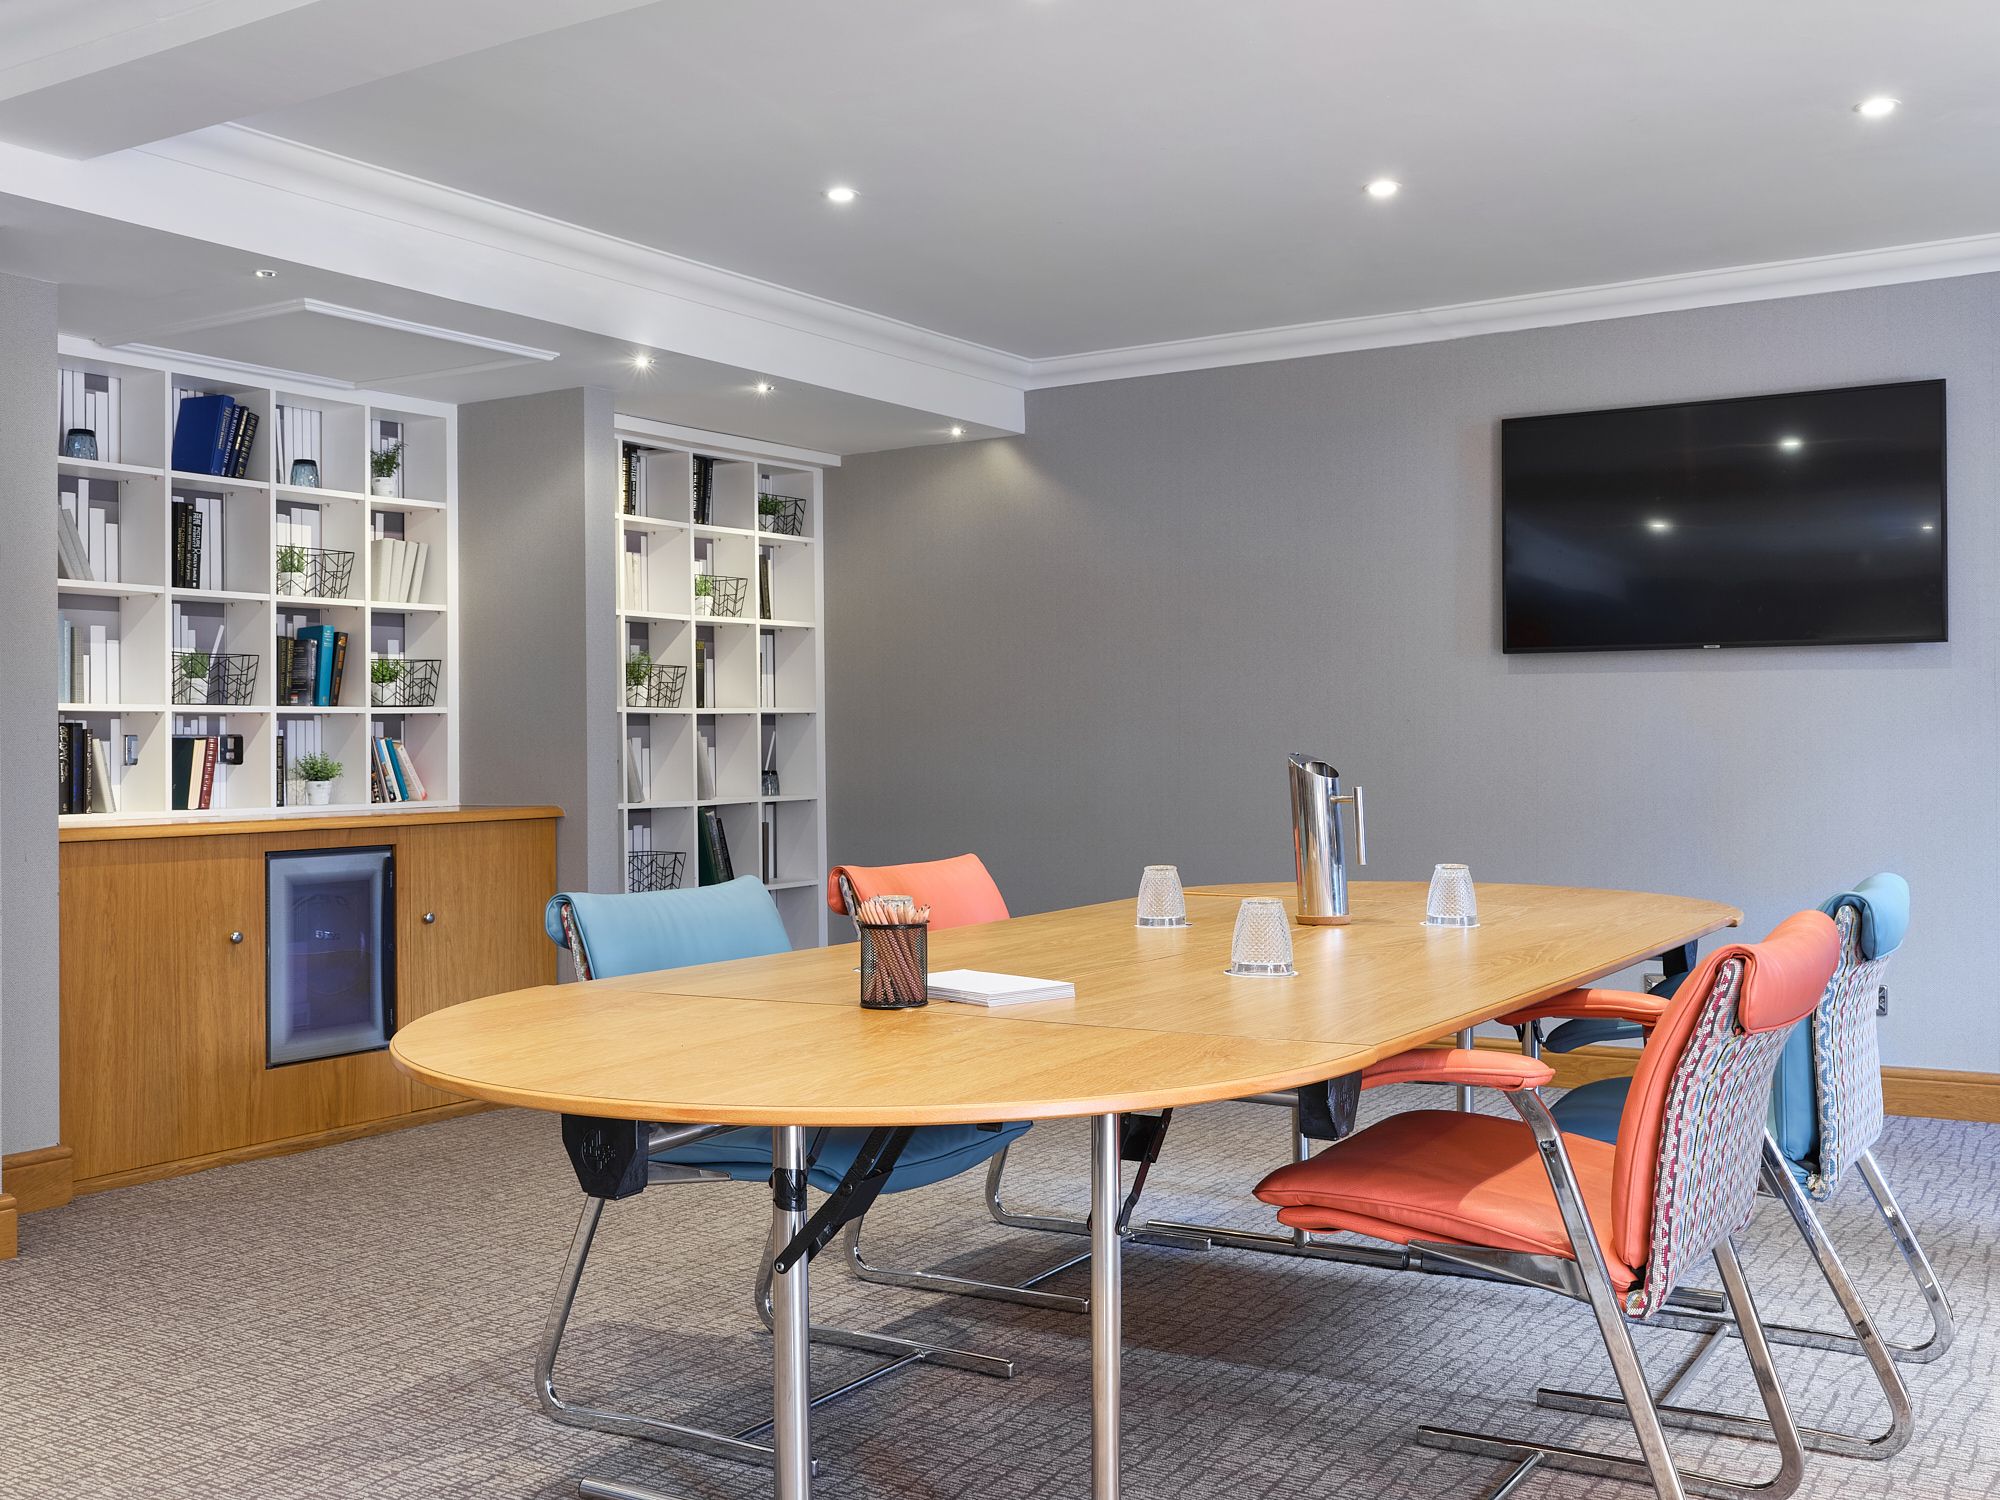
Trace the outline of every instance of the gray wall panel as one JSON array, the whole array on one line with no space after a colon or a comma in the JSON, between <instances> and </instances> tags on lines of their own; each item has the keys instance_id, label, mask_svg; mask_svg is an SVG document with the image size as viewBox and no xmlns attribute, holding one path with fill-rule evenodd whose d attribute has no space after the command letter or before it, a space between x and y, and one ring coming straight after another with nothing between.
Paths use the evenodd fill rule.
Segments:
<instances>
[{"instance_id":1,"label":"gray wall panel","mask_svg":"<svg viewBox=\"0 0 2000 1500\"><path fill-rule=\"evenodd\" d=\"M1025 437L854 457L827 475L831 858L869 863L979 850L1021 911L1130 894L1144 862L1176 861L1192 881L1289 876L1283 753L1296 747L1324 753L1369 791L1374 877L1421 878L1436 860L1466 859L1478 878L1649 888L1718 897L1745 907L1752 932L1878 867L1909 875L1918 905L1884 1038L1891 1062L2000 1070L1999 933L1988 912L2000 881L2000 706L1994 646L1997 278L1984 276L1052 390L1031 395ZM1952 641L1935 646L1510 658L1498 651L1497 420L1508 415L1933 376L1949 383Z\"/></svg>"}]
</instances>

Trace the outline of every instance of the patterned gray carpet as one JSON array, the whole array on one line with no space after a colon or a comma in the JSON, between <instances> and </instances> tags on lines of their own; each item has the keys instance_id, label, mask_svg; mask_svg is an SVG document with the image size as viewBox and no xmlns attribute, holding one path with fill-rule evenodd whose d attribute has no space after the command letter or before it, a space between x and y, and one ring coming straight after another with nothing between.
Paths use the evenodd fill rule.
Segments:
<instances>
[{"instance_id":1,"label":"patterned gray carpet","mask_svg":"<svg viewBox=\"0 0 2000 1500\"><path fill-rule=\"evenodd\" d=\"M693 1500L766 1494L762 1472L548 1423L528 1394L533 1346L579 1202L549 1119L509 1111L81 1200L26 1222L23 1258L0 1267L0 1494L15 1500L183 1496L291 1500L568 1496L584 1474L635 1479ZM1584 1310L1543 1293L1233 1253L1135 1249L1126 1255L1126 1490L1132 1497L1415 1497L1476 1495L1496 1471L1489 1461L1414 1446L1418 1422L1521 1428L1631 1450L1629 1428L1536 1410L1532 1387L1549 1379L1606 1386L1609 1372ZM826 1497L1084 1496L1088 1491L1088 1326L1075 1316L865 1287L830 1262L814 1278L815 1320L918 1334L1018 1359L1012 1382L923 1367L899 1373L819 1413L814 1434ZM768 1350L748 1298L765 1212L758 1189L729 1185L654 1191L609 1211L565 1358L568 1394L724 1426L764 1414ZM1816 1457L1801 1493L1812 1497L2000 1496L2000 1331L1986 1296L2000 1265L2000 1128L1899 1119L1880 1153L1954 1296L1963 1332L1946 1360L1907 1371L1921 1424L1913 1447L1887 1466ZM1183 1114L1148 1196L1156 1214L1267 1224L1246 1185L1283 1151L1282 1116L1231 1104ZM1019 1277L1050 1261L1065 1242L993 1227L971 1178L883 1202L870 1229L877 1258ZM1890 1330L1913 1333L1921 1311L1857 1180L1828 1218ZM1802 1419L1868 1427L1881 1417L1859 1359L1780 1349L1780 1361ZM1746 1238L1745 1258L1767 1312L1827 1316L1789 1229L1768 1205ZM1038 1128L1017 1152L1009 1199L1049 1208L1075 1203L1084 1179L1084 1128L1062 1124ZM1740 1443L1683 1441L1682 1462L1759 1478L1769 1455ZM1714 1359L1692 1396L1753 1410L1739 1349ZM1542 1474L1522 1492L1535 1498L1643 1494L1613 1481ZM816 1350L821 1383L866 1369L866 1356ZM1643 1333L1641 1352L1663 1371L1687 1336ZM1082 1289L1082 1267L1055 1283Z\"/></svg>"}]
</instances>

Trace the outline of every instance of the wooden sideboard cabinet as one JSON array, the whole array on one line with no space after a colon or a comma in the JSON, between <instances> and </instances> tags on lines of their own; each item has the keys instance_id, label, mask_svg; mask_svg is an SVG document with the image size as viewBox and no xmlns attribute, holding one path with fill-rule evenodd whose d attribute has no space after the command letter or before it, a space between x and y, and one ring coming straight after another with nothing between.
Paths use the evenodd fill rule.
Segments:
<instances>
[{"instance_id":1,"label":"wooden sideboard cabinet","mask_svg":"<svg viewBox=\"0 0 2000 1500\"><path fill-rule=\"evenodd\" d=\"M556 951L542 932L542 909L555 887L555 808L533 807L421 811L245 822L83 825L63 829L61 853L61 1120L77 1190L87 1191L338 1139L468 1106L399 1072L383 1049L273 1067L266 1065L266 855L274 851L388 846L395 850L396 1023L469 998L556 980Z\"/></svg>"}]
</instances>

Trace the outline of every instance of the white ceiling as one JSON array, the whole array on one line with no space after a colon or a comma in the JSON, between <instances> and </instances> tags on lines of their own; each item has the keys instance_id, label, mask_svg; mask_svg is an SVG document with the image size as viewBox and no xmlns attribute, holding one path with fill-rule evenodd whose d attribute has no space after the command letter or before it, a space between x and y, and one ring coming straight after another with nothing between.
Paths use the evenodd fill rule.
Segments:
<instances>
[{"instance_id":1,"label":"white ceiling","mask_svg":"<svg viewBox=\"0 0 2000 1500\"><path fill-rule=\"evenodd\" d=\"M317 379L343 379L384 393L458 403L585 385L610 387L620 413L837 455L951 440L948 422L931 412L806 384L784 382L769 396L755 393L762 373L281 260L254 257L210 243L0 195L0 271L59 283L59 323L64 332L105 343L108 359L122 346L163 347L207 357L235 358ZM314 327L291 338L237 338L294 322L299 300L363 309L386 318L557 354L555 360L515 359L463 346L454 360L414 351L409 331L317 317ZM998 429L964 423L966 439L995 435ZM631 357L650 351L652 368L637 370ZM254 277L259 266L280 272L273 280ZM273 317L241 318L241 314L270 308Z\"/></svg>"},{"instance_id":2,"label":"white ceiling","mask_svg":"<svg viewBox=\"0 0 2000 1500\"><path fill-rule=\"evenodd\" d=\"M1600 0L845 0L570 0L0 0L0 268L61 282L64 331L114 342L200 348L440 400L468 400L590 382L613 385L628 412L773 442L844 453L1021 430L1024 392L1042 386L2000 268L1999 7L1990 0L1683 0L1671 6ZM378 316L555 354L492 353L370 323ZM1876 92L1904 101L1888 120L1862 120L1851 105ZM360 321L281 311L303 297L355 310ZM1406 184L1388 203L1361 191L1382 173ZM861 191L844 210L821 196L833 181Z\"/></svg>"},{"instance_id":3,"label":"white ceiling","mask_svg":"<svg viewBox=\"0 0 2000 1500\"><path fill-rule=\"evenodd\" d=\"M1040 357L1990 232L2000 228L1999 6L1988 0L1684 0L1665 6L1585 0L1431 0L1425 4L1194 0L674 0L471 53L254 117L256 128L1020 355ZM1878 91L1906 101L1889 121L1862 121L1850 105ZM1387 205L1365 199L1361 185L1385 171L1407 184ZM834 180L853 183L861 201L835 211L819 195Z\"/></svg>"}]
</instances>

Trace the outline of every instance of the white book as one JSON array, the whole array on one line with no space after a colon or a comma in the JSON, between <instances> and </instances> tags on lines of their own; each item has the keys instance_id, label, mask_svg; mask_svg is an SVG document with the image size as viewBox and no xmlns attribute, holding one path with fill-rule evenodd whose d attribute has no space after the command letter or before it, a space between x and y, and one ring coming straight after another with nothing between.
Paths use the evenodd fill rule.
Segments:
<instances>
[{"instance_id":1,"label":"white book","mask_svg":"<svg viewBox=\"0 0 2000 1500\"><path fill-rule=\"evenodd\" d=\"M928 985L928 998L985 1006L995 1006L1075 997L1073 983L982 971L960 969L943 971L930 975Z\"/></svg>"},{"instance_id":2,"label":"white book","mask_svg":"<svg viewBox=\"0 0 2000 1500\"><path fill-rule=\"evenodd\" d=\"M115 704L123 702L122 692L121 647L120 637L109 635L105 643L104 666L105 687L102 702Z\"/></svg>"},{"instance_id":3,"label":"white book","mask_svg":"<svg viewBox=\"0 0 2000 1500\"><path fill-rule=\"evenodd\" d=\"M701 800L713 799L716 795L716 768L715 745L704 733L699 739L697 760L698 774L697 797Z\"/></svg>"},{"instance_id":4,"label":"white book","mask_svg":"<svg viewBox=\"0 0 2000 1500\"><path fill-rule=\"evenodd\" d=\"M86 550L91 569L91 575L97 582L113 581L105 566L106 550L106 512L102 507L93 505L89 508L87 517Z\"/></svg>"},{"instance_id":5,"label":"white book","mask_svg":"<svg viewBox=\"0 0 2000 1500\"><path fill-rule=\"evenodd\" d=\"M410 583L405 598L407 602L422 602L423 585L430 544L420 542L415 544Z\"/></svg>"},{"instance_id":6,"label":"white book","mask_svg":"<svg viewBox=\"0 0 2000 1500\"><path fill-rule=\"evenodd\" d=\"M100 433L100 458L107 462L115 463L122 462L121 441L120 377L110 375L106 380L106 426Z\"/></svg>"},{"instance_id":7,"label":"white book","mask_svg":"<svg viewBox=\"0 0 2000 1500\"><path fill-rule=\"evenodd\" d=\"M376 598L382 602L396 602L394 593L399 567L399 549L401 545L398 539L385 537L380 542L376 573Z\"/></svg>"},{"instance_id":8,"label":"white book","mask_svg":"<svg viewBox=\"0 0 2000 1500\"><path fill-rule=\"evenodd\" d=\"M104 527L104 544L102 581L117 582L122 580L122 570L119 541L119 528L118 523L107 521Z\"/></svg>"},{"instance_id":9,"label":"white book","mask_svg":"<svg viewBox=\"0 0 2000 1500\"><path fill-rule=\"evenodd\" d=\"M633 803L646 801L645 784L640 765L641 740L636 735L627 740L627 772L628 788L626 800Z\"/></svg>"},{"instance_id":10,"label":"white book","mask_svg":"<svg viewBox=\"0 0 2000 1500\"><path fill-rule=\"evenodd\" d=\"M118 810L118 788L112 777L106 742L94 736L87 737L92 773L90 810L94 812L114 812Z\"/></svg>"},{"instance_id":11,"label":"white book","mask_svg":"<svg viewBox=\"0 0 2000 1500\"><path fill-rule=\"evenodd\" d=\"M89 627L86 655L85 692L79 701L101 703L110 701L105 695L106 686L107 628L101 624L94 624Z\"/></svg>"}]
</instances>

